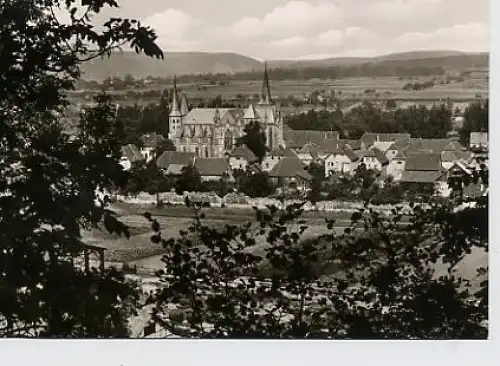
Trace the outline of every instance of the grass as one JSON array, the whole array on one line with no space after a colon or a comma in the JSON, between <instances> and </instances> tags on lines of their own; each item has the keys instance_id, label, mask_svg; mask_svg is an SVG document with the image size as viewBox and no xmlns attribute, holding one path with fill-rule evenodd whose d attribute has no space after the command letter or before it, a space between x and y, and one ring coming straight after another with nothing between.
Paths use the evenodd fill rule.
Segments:
<instances>
[{"instance_id":1,"label":"grass","mask_svg":"<svg viewBox=\"0 0 500 366\"><path fill-rule=\"evenodd\" d=\"M193 209L181 206L172 206L163 208L119 203L116 208L122 222L129 226L131 235L130 239L107 233L104 229L84 232L84 239L87 243L97 245L107 249L105 255L106 261L113 262L132 262L138 265L146 266L155 263L154 268L161 264L159 258L164 251L161 245L152 243L150 239L152 232L149 222L142 216L144 212L150 212L160 223L163 238L178 238L180 230L186 230L193 222ZM202 209L205 216L203 223L210 227L221 227L227 224L232 224L236 225L254 221L255 215L253 209L215 208ZM303 218L307 220L309 228L304 234L304 238L326 234L325 217L332 217L328 214L306 212ZM340 222L347 222L349 215L340 218Z\"/></svg>"},{"instance_id":2,"label":"grass","mask_svg":"<svg viewBox=\"0 0 500 366\"><path fill-rule=\"evenodd\" d=\"M105 257L108 262L124 262L147 268L159 269L164 268L160 258L164 251L161 245L152 243L150 239L152 232L149 222L141 215L148 210L160 223L163 238L175 238L180 237L179 230L186 230L192 224L193 210L182 206L173 206L160 208L120 203L114 207L120 216L120 220L129 226L131 235L130 239L109 234L104 230L84 232L84 239L89 243L107 248ZM217 208L202 209L206 216L203 220L204 224L210 227L221 227L226 224L240 224L254 221L254 214L253 209ZM457 268L458 274L465 278L473 280L473 287L477 288L481 280L475 276L478 267L487 265L488 254L480 250L473 250ZM303 235L304 240L324 235L328 232L324 219L333 215L320 212L306 212L303 218L307 220L308 228ZM261 253L266 245L265 237L255 236L257 244L251 251ZM335 231L339 232L349 221L349 214L336 216L338 227ZM446 275L445 266L437 263L437 275Z\"/></svg>"},{"instance_id":3,"label":"grass","mask_svg":"<svg viewBox=\"0 0 500 366\"><path fill-rule=\"evenodd\" d=\"M410 100L420 100L445 98L458 99L473 99L476 94L488 96L488 85L486 80L468 80L441 85L437 85L432 88L420 91L402 91L403 86L409 82L408 78L401 80L395 77L380 77L376 78L355 78L335 79L293 80L271 81L272 93L275 97L302 96L315 90L331 90L340 91L344 97L351 97L354 93L357 97L374 98L364 93L365 89L374 89L383 97L385 92L391 92L390 98ZM180 86L183 92L187 93L188 97L194 99L213 98L220 94L224 100L235 98L237 94L248 96L260 93L261 81L234 81L226 85L206 85L206 90L196 90L201 84L191 84ZM139 91L157 90L159 92L171 87L170 85L156 85ZM126 94L127 91L118 91L113 94ZM155 102L156 98L143 102ZM432 79L428 78L421 78L422 81Z\"/></svg>"}]
</instances>

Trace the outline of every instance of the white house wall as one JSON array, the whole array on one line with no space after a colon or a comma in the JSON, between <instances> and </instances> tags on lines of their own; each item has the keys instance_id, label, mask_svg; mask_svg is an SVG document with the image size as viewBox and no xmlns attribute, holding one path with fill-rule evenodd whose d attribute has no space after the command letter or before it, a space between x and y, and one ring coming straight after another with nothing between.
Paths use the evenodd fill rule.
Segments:
<instances>
[{"instance_id":1,"label":"white house wall","mask_svg":"<svg viewBox=\"0 0 500 366\"><path fill-rule=\"evenodd\" d=\"M238 170L236 169L246 170L248 163L244 158L238 158L232 157L229 159L229 163L232 170Z\"/></svg>"}]
</instances>

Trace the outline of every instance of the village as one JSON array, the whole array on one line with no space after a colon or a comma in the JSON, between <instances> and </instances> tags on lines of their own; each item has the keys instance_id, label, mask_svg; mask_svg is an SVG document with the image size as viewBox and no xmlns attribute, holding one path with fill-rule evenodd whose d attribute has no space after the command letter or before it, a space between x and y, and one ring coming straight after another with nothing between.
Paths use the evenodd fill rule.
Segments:
<instances>
[{"instance_id":1,"label":"village","mask_svg":"<svg viewBox=\"0 0 500 366\"><path fill-rule=\"evenodd\" d=\"M472 176L473 171L488 163L488 134L484 132L471 132L470 137L470 146L464 146L454 139L432 139L412 138L408 134L386 133L366 133L358 140L343 140L334 132L310 131L301 131L286 129L284 135L286 146L267 152L261 162L246 145L237 146L225 157L215 158L199 157L191 152L165 151L156 158L154 152L163 139L161 135L147 135L143 137L144 145L140 148L134 145L123 146L121 163L127 171L135 165L153 162L165 176L173 178L181 176L183 169L190 166L195 168L203 182L234 182L238 172L250 171L252 175L264 172L278 190L298 193L302 198L310 191L313 177L308 169L314 164L322 169L325 182L343 176L353 176L361 167L374 173L376 184L383 186L384 182L390 181L408 189L413 188L443 197L448 197L451 191L448 182L449 178L455 175L465 175ZM485 193L484 188L479 185L467 186L465 194L475 197Z\"/></svg>"}]
</instances>

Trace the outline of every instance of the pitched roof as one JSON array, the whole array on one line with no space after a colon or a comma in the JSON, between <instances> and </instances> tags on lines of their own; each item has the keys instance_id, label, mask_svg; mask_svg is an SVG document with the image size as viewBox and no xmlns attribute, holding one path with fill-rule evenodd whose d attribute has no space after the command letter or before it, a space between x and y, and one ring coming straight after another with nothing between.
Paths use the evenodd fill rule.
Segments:
<instances>
[{"instance_id":1,"label":"pitched roof","mask_svg":"<svg viewBox=\"0 0 500 366\"><path fill-rule=\"evenodd\" d=\"M177 91L176 78L174 75L174 87L172 101L170 108L170 111L169 116L176 117L181 117L182 115L180 109Z\"/></svg>"},{"instance_id":2,"label":"pitched roof","mask_svg":"<svg viewBox=\"0 0 500 366\"><path fill-rule=\"evenodd\" d=\"M471 132L470 135L470 144L480 145L484 145L488 144L488 132Z\"/></svg>"},{"instance_id":3,"label":"pitched roof","mask_svg":"<svg viewBox=\"0 0 500 366\"><path fill-rule=\"evenodd\" d=\"M141 140L143 144L144 147L155 148L165 140L165 139L162 135L155 133L151 133L153 134L146 134L141 136Z\"/></svg>"},{"instance_id":4,"label":"pitched roof","mask_svg":"<svg viewBox=\"0 0 500 366\"><path fill-rule=\"evenodd\" d=\"M370 157L376 158L382 165L384 165L390 161L388 159L382 151L376 148L371 148L371 149L360 151L358 153L359 158Z\"/></svg>"},{"instance_id":5,"label":"pitched roof","mask_svg":"<svg viewBox=\"0 0 500 366\"><path fill-rule=\"evenodd\" d=\"M259 160L258 159L252 151L244 144L242 144L234 149L230 156L236 158L242 158L246 160L248 162L253 162L257 160Z\"/></svg>"},{"instance_id":6,"label":"pitched roof","mask_svg":"<svg viewBox=\"0 0 500 366\"><path fill-rule=\"evenodd\" d=\"M444 151L454 151L463 149L458 142L448 139L432 139L412 138L409 143L407 150L409 153L416 152L427 152L440 153Z\"/></svg>"},{"instance_id":7,"label":"pitched roof","mask_svg":"<svg viewBox=\"0 0 500 366\"><path fill-rule=\"evenodd\" d=\"M405 167L405 171L442 171L441 159L441 155L434 153L413 153L408 155Z\"/></svg>"},{"instance_id":8,"label":"pitched roof","mask_svg":"<svg viewBox=\"0 0 500 366\"><path fill-rule=\"evenodd\" d=\"M361 140L343 139L342 138L341 142L347 145L349 145L352 150L360 150L361 148Z\"/></svg>"},{"instance_id":9,"label":"pitched roof","mask_svg":"<svg viewBox=\"0 0 500 366\"><path fill-rule=\"evenodd\" d=\"M298 153L301 154L310 154L310 155L315 157L322 153L322 149L317 144L311 143L307 143L300 149Z\"/></svg>"},{"instance_id":10,"label":"pitched roof","mask_svg":"<svg viewBox=\"0 0 500 366\"><path fill-rule=\"evenodd\" d=\"M181 106L180 110L182 115L184 116L188 114L189 112L189 106L187 98L188 97L184 94L183 93L181 100Z\"/></svg>"},{"instance_id":11,"label":"pitched roof","mask_svg":"<svg viewBox=\"0 0 500 366\"><path fill-rule=\"evenodd\" d=\"M394 160L406 160L406 156L404 152L400 150L399 150L396 155L393 159Z\"/></svg>"},{"instance_id":12,"label":"pitched roof","mask_svg":"<svg viewBox=\"0 0 500 366\"><path fill-rule=\"evenodd\" d=\"M377 141L373 143L371 147L374 148L376 148L381 151L384 152L388 151L391 146L393 143L392 141L386 142Z\"/></svg>"},{"instance_id":13,"label":"pitched roof","mask_svg":"<svg viewBox=\"0 0 500 366\"><path fill-rule=\"evenodd\" d=\"M280 147L270 152L269 156L280 157L284 157L297 158L297 154L290 149L286 148Z\"/></svg>"},{"instance_id":14,"label":"pitched roof","mask_svg":"<svg viewBox=\"0 0 500 366\"><path fill-rule=\"evenodd\" d=\"M377 133L365 132L361 138L361 141L365 144L365 148L371 146L374 142L378 141L383 142L395 142L399 140L407 139L411 138L409 133Z\"/></svg>"},{"instance_id":15,"label":"pitched roof","mask_svg":"<svg viewBox=\"0 0 500 366\"><path fill-rule=\"evenodd\" d=\"M322 142L326 139L338 139L340 134L336 131L320 131L298 130L294 130L286 128L283 133L285 142L288 147L295 149L300 148L307 143L314 143L321 146Z\"/></svg>"},{"instance_id":16,"label":"pitched roof","mask_svg":"<svg viewBox=\"0 0 500 366\"><path fill-rule=\"evenodd\" d=\"M276 110L274 106L272 105L258 105L255 109L257 116L258 119L262 122L274 123L277 118L276 114Z\"/></svg>"},{"instance_id":17,"label":"pitched roof","mask_svg":"<svg viewBox=\"0 0 500 366\"><path fill-rule=\"evenodd\" d=\"M323 139L323 141L318 145L326 152L332 154L342 154L343 152L344 143L341 140L333 138L326 138L328 139Z\"/></svg>"},{"instance_id":18,"label":"pitched roof","mask_svg":"<svg viewBox=\"0 0 500 366\"><path fill-rule=\"evenodd\" d=\"M398 140L391 145L388 150L393 150L400 151L407 148L409 146L410 142L411 139L400 139L402 140Z\"/></svg>"},{"instance_id":19,"label":"pitched roof","mask_svg":"<svg viewBox=\"0 0 500 366\"><path fill-rule=\"evenodd\" d=\"M473 198L477 198L483 196L486 192L486 190L484 186L478 183L479 184L472 184L466 185L463 189L463 195L466 197Z\"/></svg>"},{"instance_id":20,"label":"pitched roof","mask_svg":"<svg viewBox=\"0 0 500 366\"><path fill-rule=\"evenodd\" d=\"M156 165L162 169L168 169L171 164L186 166L192 164L196 154L189 152L165 151L156 161Z\"/></svg>"},{"instance_id":21,"label":"pitched roof","mask_svg":"<svg viewBox=\"0 0 500 366\"><path fill-rule=\"evenodd\" d=\"M345 147L344 145L344 153L353 163L353 161L357 161L359 158L359 157L350 147L350 145L346 145Z\"/></svg>"},{"instance_id":22,"label":"pitched roof","mask_svg":"<svg viewBox=\"0 0 500 366\"><path fill-rule=\"evenodd\" d=\"M299 177L306 180L311 181L312 177L306 170L306 165L301 162L298 158L285 157L279 161L269 173L269 176L275 178L282 178Z\"/></svg>"},{"instance_id":23,"label":"pitched roof","mask_svg":"<svg viewBox=\"0 0 500 366\"><path fill-rule=\"evenodd\" d=\"M122 146L121 151L122 155L128 159L131 163L133 163L144 160L144 156L142 154L136 146L132 144L127 144L129 145Z\"/></svg>"},{"instance_id":24,"label":"pitched roof","mask_svg":"<svg viewBox=\"0 0 500 366\"><path fill-rule=\"evenodd\" d=\"M166 173L168 175L181 175L182 173L182 171L185 166L186 165L178 164L170 164L166 170L165 174Z\"/></svg>"},{"instance_id":25,"label":"pitched roof","mask_svg":"<svg viewBox=\"0 0 500 366\"><path fill-rule=\"evenodd\" d=\"M230 109L224 108L193 108L183 119L183 124L214 124L216 116L222 119L225 115Z\"/></svg>"},{"instance_id":26,"label":"pitched roof","mask_svg":"<svg viewBox=\"0 0 500 366\"><path fill-rule=\"evenodd\" d=\"M270 85L267 70L267 65L265 62L264 67L264 73L262 86L261 91L259 104L264 104L268 105L272 103L272 99L270 89Z\"/></svg>"},{"instance_id":27,"label":"pitched roof","mask_svg":"<svg viewBox=\"0 0 500 366\"><path fill-rule=\"evenodd\" d=\"M231 168L229 168L228 159L224 158L196 158L194 166L201 176L221 176L225 173Z\"/></svg>"},{"instance_id":28,"label":"pitched roof","mask_svg":"<svg viewBox=\"0 0 500 366\"><path fill-rule=\"evenodd\" d=\"M257 119L258 117L257 115L254 107L253 104L250 104L248 108L246 110L243 116L243 119Z\"/></svg>"},{"instance_id":29,"label":"pitched roof","mask_svg":"<svg viewBox=\"0 0 500 366\"><path fill-rule=\"evenodd\" d=\"M406 183L431 183L435 181L442 176L443 172L441 171L403 171L401 179L401 182Z\"/></svg>"},{"instance_id":30,"label":"pitched roof","mask_svg":"<svg viewBox=\"0 0 500 366\"><path fill-rule=\"evenodd\" d=\"M389 161L385 154L379 149L377 148L372 148L372 152L373 150L375 154L375 156L379 161L382 165L384 165L388 163Z\"/></svg>"}]
</instances>

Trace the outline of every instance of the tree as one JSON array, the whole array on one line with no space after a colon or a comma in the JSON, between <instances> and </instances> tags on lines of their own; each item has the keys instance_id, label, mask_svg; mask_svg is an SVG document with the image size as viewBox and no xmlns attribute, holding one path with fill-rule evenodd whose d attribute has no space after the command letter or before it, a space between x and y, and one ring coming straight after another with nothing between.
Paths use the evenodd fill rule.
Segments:
<instances>
[{"instance_id":1,"label":"tree","mask_svg":"<svg viewBox=\"0 0 500 366\"><path fill-rule=\"evenodd\" d=\"M469 146L470 132L488 132L489 116L489 101L487 100L484 102L474 102L470 104L466 109L464 115L464 122L463 127L459 130L460 136L460 142L465 146Z\"/></svg>"},{"instance_id":2,"label":"tree","mask_svg":"<svg viewBox=\"0 0 500 366\"><path fill-rule=\"evenodd\" d=\"M264 210L256 210L255 221L241 226L228 225L220 230L203 225L203 213L195 206L195 221L192 227L178 239L162 239L159 222L147 214L155 233L152 240L165 248L165 270L158 274L164 285L147 302L152 305L151 320L173 334L188 338L381 339L485 339L487 335L487 267L480 265L476 274L462 275L455 268L474 251L488 249L487 198L478 200L476 206L457 210L462 201L432 202L429 206L414 205L406 214L400 207L383 214L367 206L351 215L351 224L338 234L332 231L323 236L307 239L302 238L308 224L300 218L303 213L303 204L292 204L283 211L271 206ZM334 229L335 221L327 219L327 229Z\"/></svg>"},{"instance_id":3,"label":"tree","mask_svg":"<svg viewBox=\"0 0 500 366\"><path fill-rule=\"evenodd\" d=\"M314 204L320 200L323 186L323 183L325 179L325 168L323 164L320 164L313 162L309 166L308 170L312 177L311 186L311 190L308 195L309 201Z\"/></svg>"},{"instance_id":4,"label":"tree","mask_svg":"<svg viewBox=\"0 0 500 366\"><path fill-rule=\"evenodd\" d=\"M168 139L163 139L156 147L155 152L155 156L158 157L162 155L164 151L176 151L176 149L175 145L172 140Z\"/></svg>"},{"instance_id":5,"label":"tree","mask_svg":"<svg viewBox=\"0 0 500 366\"><path fill-rule=\"evenodd\" d=\"M0 117L2 124L0 131L0 302L0 337L123 337L128 335L127 319L133 311L137 296L135 285L127 283L122 274L113 269L102 272L81 267L74 259L83 250L82 229L103 226L111 232L128 235L128 231L107 207L109 199L105 193L126 183L119 163L120 151L119 137L123 131L115 117L116 109L106 96L98 96L95 107L87 109L79 118L77 134L70 139L59 122L68 104L66 96L78 77L82 62L107 54L116 47L127 44L149 56L162 57L162 52L155 44L155 33L148 28L126 19L111 19L98 29L90 23L91 17L106 7L117 7L113 0L88 0L83 7L83 13L79 14L76 0L9 0L0 5L0 78L3 86L0 91ZM57 10L69 15L69 21L63 24L54 15Z\"/></svg>"},{"instance_id":6,"label":"tree","mask_svg":"<svg viewBox=\"0 0 500 366\"><path fill-rule=\"evenodd\" d=\"M161 133L164 137L168 137L169 127L169 104L167 100L168 100L168 92L164 91L162 94L160 101L159 110L159 115L160 119L159 124L161 125L161 129L162 129Z\"/></svg>"},{"instance_id":7,"label":"tree","mask_svg":"<svg viewBox=\"0 0 500 366\"><path fill-rule=\"evenodd\" d=\"M175 190L177 194L182 195L185 191L190 192L196 192L201 190L202 186L201 177L199 173L193 165L186 165L182 170L182 174L178 179L175 185Z\"/></svg>"},{"instance_id":8,"label":"tree","mask_svg":"<svg viewBox=\"0 0 500 366\"><path fill-rule=\"evenodd\" d=\"M392 109L396 109L397 107L396 101L392 99L388 99L386 103L386 109L390 110Z\"/></svg>"},{"instance_id":9,"label":"tree","mask_svg":"<svg viewBox=\"0 0 500 366\"><path fill-rule=\"evenodd\" d=\"M252 121L245 126L244 131L244 135L236 140L236 146L246 145L255 155L259 160L260 163L265 156L267 151L266 142L266 136L259 123L255 121Z\"/></svg>"},{"instance_id":10,"label":"tree","mask_svg":"<svg viewBox=\"0 0 500 366\"><path fill-rule=\"evenodd\" d=\"M240 191L252 198L259 197L267 197L275 191L275 187L271 183L267 172L260 172L254 173L248 170L239 174L235 174L235 178L237 179L237 186Z\"/></svg>"}]
</instances>

